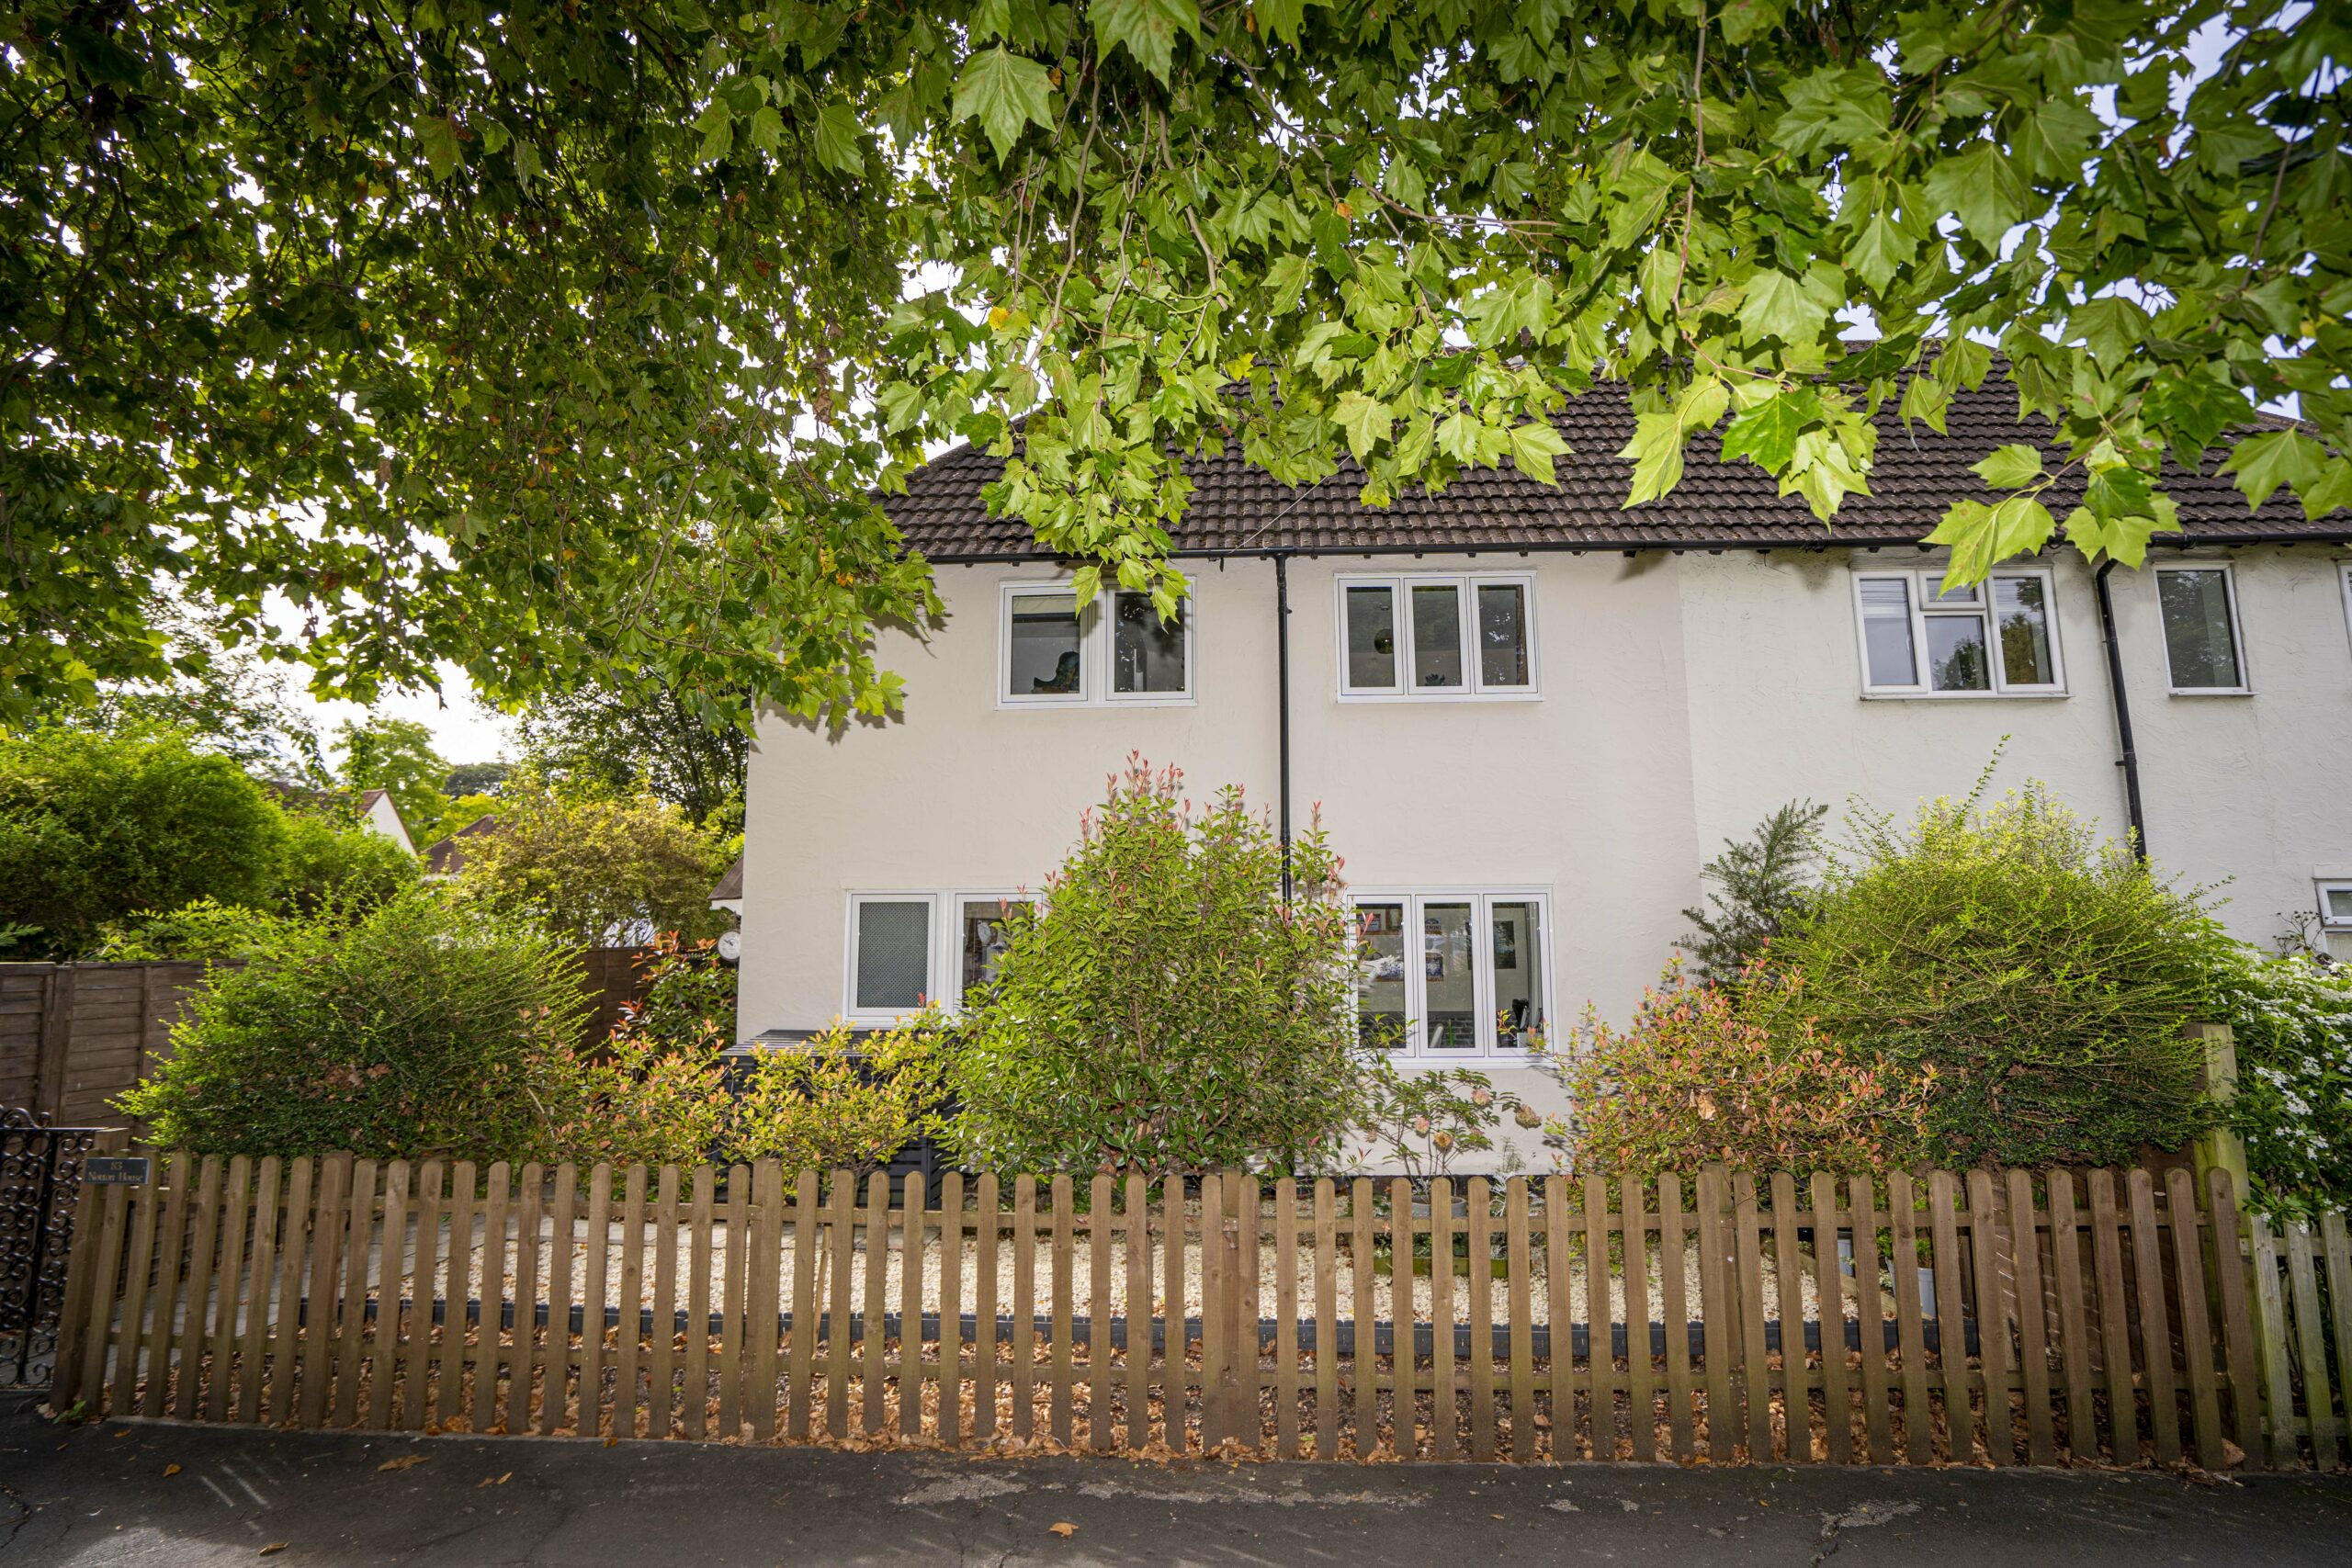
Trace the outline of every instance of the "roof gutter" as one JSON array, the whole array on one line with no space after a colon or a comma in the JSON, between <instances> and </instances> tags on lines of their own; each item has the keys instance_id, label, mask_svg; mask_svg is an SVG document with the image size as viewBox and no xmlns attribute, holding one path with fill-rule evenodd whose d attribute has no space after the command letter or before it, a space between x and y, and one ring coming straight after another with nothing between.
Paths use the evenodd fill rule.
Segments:
<instances>
[{"instance_id":1,"label":"roof gutter","mask_svg":"<svg viewBox=\"0 0 2352 1568\"><path fill-rule=\"evenodd\" d=\"M2128 819L2135 855L2143 864L2149 859L2139 769L2121 655L2118 637L2109 578L2117 563L2111 557L2098 567L2094 575L2094 589L2103 634L2109 686L2116 720L2120 754L2116 764L2122 771Z\"/></svg>"},{"instance_id":2,"label":"roof gutter","mask_svg":"<svg viewBox=\"0 0 2352 1568\"><path fill-rule=\"evenodd\" d=\"M1883 536L1831 535L1815 538L1739 539L1714 536L1625 539L1459 542L1440 541L1401 545L1369 544L1272 547L1261 544L1225 548L1197 547L1169 550L1161 558L1203 560L1294 558L1371 558L1547 553L1581 554L1664 551L1723 554L1794 550L1931 548L1919 535ZM2276 532L2196 535L2151 541L2152 546L2186 549L2299 544L2342 546L2352 542L2352 528L2339 532ZM1031 551L925 555L924 559L936 566L1035 565L1065 558Z\"/></svg>"}]
</instances>

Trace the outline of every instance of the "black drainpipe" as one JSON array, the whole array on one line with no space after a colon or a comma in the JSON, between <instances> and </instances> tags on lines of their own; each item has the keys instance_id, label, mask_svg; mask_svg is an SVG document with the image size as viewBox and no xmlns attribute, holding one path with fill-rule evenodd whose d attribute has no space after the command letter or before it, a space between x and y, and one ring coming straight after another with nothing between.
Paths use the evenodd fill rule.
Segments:
<instances>
[{"instance_id":1,"label":"black drainpipe","mask_svg":"<svg viewBox=\"0 0 2352 1568\"><path fill-rule=\"evenodd\" d=\"M2104 636L2109 675L2120 750L2117 765L2122 770L2129 823L2133 835L2135 855L2143 863L2149 858L2139 771L2122 662L2108 578L2117 563L2111 558L2100 564L2095 574L2095 592Z\"/></svg>"},{"instance_id":2,"label":"black drainpipe","mask_svg":"<svg viewBox=\"0 0 2352 1568\"><path fill-rule=\"evenodd\" d=\"M1286 908L1293 899L1290 704L1290 642L1288 626L1287 553L1276 553L1272 556L1277 598L1279 750L1279 827L1282 853L1282 897Z\"/></svg>"}]
</instances>

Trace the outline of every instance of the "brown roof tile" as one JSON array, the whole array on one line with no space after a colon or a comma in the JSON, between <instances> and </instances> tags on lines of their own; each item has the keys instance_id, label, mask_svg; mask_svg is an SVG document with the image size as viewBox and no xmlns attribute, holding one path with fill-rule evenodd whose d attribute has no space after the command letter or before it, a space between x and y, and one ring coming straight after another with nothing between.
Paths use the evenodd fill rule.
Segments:
<instances>
[{"instance_id":1,"label":"brown roof tile","mask_svg":"<svg viewBox=\"0 0 2352 1568\"><path fill-rule=\"evenodd\" d=\"M1623 385L1604 385L1572 400L1555 420L1572 452L1557 463L1558 486L1547 486L1508 467L1467 472L1440 494L1408 491L1385 511L1358 502L1363 471L1349 457L1321 484L1287 488L1230 449L1226 457L1184 460L1196 491L1171 536L1177 555L1554 548L1708 547L1844 544L1914 544L1932 529L1952 498L1985 493L1970 466L2005 442L2049 439L2047 423L2018 423L2014 390L1996 371L1980 389L1953 398L1944 435L1882 411L1870 496L1849 496L1831 525L1816 520L1801 496L1780 496L1771 477L1747 460L1722 463L1713 432L1694 439L1680 483L1664 499L1623 510L1632 465L1615 456L1634 431L1631 401ZM1020 519L989 517L979 491L1000 472L1000 461L968 446L949 451L910 476L906 492L884 501L909 545L937 562L1046 558ZM2285 491L2253 511L2215 460L2200 475L2167 464L2165 481L2190 540L2337 539L2352 536L2352 513L2310 521ZM2080 480L2069 474L2044 498L2061 519L2080 500Z\"/></svg>"}]
</instances>

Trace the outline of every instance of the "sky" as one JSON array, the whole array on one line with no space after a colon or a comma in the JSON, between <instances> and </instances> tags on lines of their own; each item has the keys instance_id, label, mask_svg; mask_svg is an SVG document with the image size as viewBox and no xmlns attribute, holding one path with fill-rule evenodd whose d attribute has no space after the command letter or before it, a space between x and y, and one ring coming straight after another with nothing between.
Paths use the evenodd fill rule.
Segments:
<instances>
[{"instance_id":1,"label":"sky","mask_svg":"<svg viewBox=\"0 0 2352 1568\"><path fill-rule=\"evenodd\" d=\"M435 750L452 764L511 759L514 749L512 720L479 700L462 670L454 665L442 666L443 694L387 692L370 708L352 702L318 700L300 689L299 680L289 684L288 705L311 718L322 740L329 739L339 724L369 716L416 720L432 731Z\"/></svg>"}]
</instances>

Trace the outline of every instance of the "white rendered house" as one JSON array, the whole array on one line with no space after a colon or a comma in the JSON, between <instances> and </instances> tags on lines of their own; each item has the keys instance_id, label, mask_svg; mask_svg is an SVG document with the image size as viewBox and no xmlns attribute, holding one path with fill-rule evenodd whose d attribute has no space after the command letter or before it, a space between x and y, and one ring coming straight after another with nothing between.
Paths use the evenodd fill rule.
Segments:
<instances>
[{"instance_id":1,"label":"white rendered house","mask_svg":"<svg viewBox=\"0 0 2352 1568\"><path fill-rule=\"evenodd\" d=\"M1319 485L1286 490L1235 456L1189 464L1197 493L1173 540L1192 591L1175 628L1117 592L1075 613L1066 574L1015 520L989 519L978 491L997 464L969 448L943 455L888 503L909 543L934 564L947 617L928 639L886 632L878 653L907 682L903 716L831 729L766 716L749 767L739 1038L789 1041L839 1018L878 1023L986 975L1001 904L1043 882L1128 753L1181 766L1195 793L1231 784L1296 824L1319 807L1364 920L1363 1010L1401 1018L1411 1061L1474 1064L1543 1106L1546 1085L1524 1066L1526 1034L1594 1009L1623 1021L1685 931L1702 863L1787 800L1862 801L1904 814L1922 796L1962 793L2005 736L2004 783L2040 778L2116 833L2136 819L2157 863L2195 883L2223 884L2225 920L2261 943L2297 920L2352 958L2352 513L2309 521L2290 499L2254 511L2223 478L2173 475L2186 534L2165 536L2143 569L2096 573L2070 552L2006 565L1979 592L1939 597L1939 558L1918 545L1951 498L1981 491L1967 466L2020 434L2012 389L1996 379L1955 401L1945 434L1884 419L1871 487L1827 529L1755 467L1693 452L1680 488L1659 502L1623 511L1631 413L1622 389L1601 388L1570 405L1557 489L1493 469L1381 512L1360 506L1352 464Z\"/></svg>"}]
</instances>

